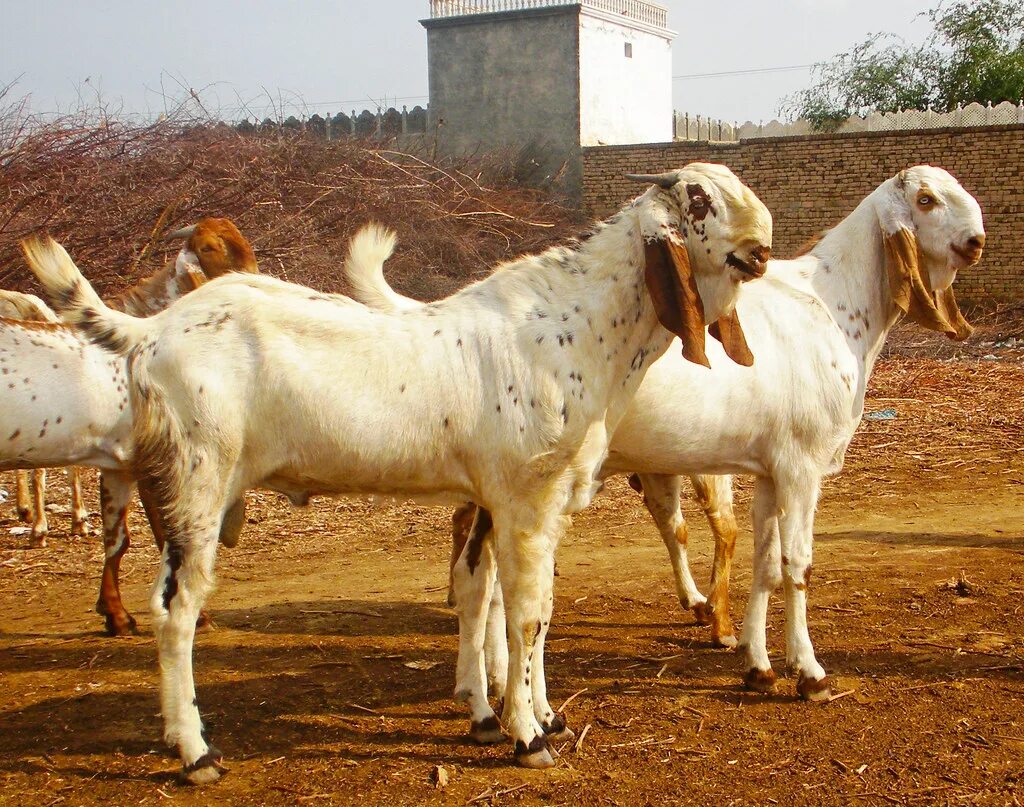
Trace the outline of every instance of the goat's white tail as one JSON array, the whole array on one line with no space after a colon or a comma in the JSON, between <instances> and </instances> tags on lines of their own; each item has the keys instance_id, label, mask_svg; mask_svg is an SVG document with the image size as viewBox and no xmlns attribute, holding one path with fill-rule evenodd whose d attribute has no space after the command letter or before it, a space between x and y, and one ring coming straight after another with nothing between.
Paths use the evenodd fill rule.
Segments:
<instances>
[{"instance_id":1,"label":"goat's white tail","mask_svg":"<svg viewBox=\"0 0 1024 807\"><path fill-rule=\"evenodd\" d=\"M29 267L39 280L47 297L66 322L79 325L92 341L114 352L126 354L144 338L149 329L147 321L108 308L82 274L64 248L51 238L32 237L21 241L22 250Z\"/></svg>"},{"instance_id":2,"label":"goat's white tail","mask_svg":"<svg viewBox=\"0 0 1024 807\"><path fill-rule=\"evenodd\" d=\"M394 232L378 224L369 224L360 229L350 241L349 251L344 267L345 274L351 287L353 297L370 308L382 311L398 311L421 307L423 303L396 293L386 281L383 274L383 265L393 252L397 240Z\"/></svg>"}]
</instances>

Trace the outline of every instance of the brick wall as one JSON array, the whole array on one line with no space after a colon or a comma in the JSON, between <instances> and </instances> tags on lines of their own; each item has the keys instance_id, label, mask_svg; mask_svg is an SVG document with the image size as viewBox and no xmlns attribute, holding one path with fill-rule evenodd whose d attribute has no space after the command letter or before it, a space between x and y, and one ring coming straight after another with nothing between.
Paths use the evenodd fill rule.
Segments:
<instances>
[{"instance_id":1,"label":"brick wall","mask_svg":"<svg viewBox=\"0 0 1024 807\"><path fill-rule=\"evenodd\" d=\"M775 222L774 253L784 257L790 255L810 236L838 222L872 189L902 168L925 162L948 169L979 201L984 212L987 235L985 255L979 266L958 276L957 289L961 297L976 302L999 300L1024 300L1024 125L899 132L880 132L757 139L731 143L686 142L586 148L583 152L583 203L587 212L605 217L641 189L622 177L625 172L655 173L700 160L727 164L752 188L771 210Z\"/></svg>"}]
</instances>

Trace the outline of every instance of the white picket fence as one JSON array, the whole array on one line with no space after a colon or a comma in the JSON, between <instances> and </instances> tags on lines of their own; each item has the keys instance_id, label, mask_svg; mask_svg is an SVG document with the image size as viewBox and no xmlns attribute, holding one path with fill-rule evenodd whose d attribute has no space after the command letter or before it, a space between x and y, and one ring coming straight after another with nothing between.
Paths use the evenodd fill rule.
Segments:
<instances>
[{"instance_id":1,"label":"white picket fence","mask_svg":"<svg viewBox=\"0 0 1024 807\"><path fill-rule=\"evenodd\" d=\"M939 113L932 110L904 110L891 113L871 113L864 117L853 115L834 130L841 133L852 132L929 129L997 125L1024 124L1024 101L1017 104L1003 102L997 105L972 103L946 113ZM817 133L806 119L785 123L776 120L758 123L748 121L740 125L697 115L682 114L677 112L675 116L675 139L680 140L703 140L730 142L753 138L798 136Z\"/></svg>"}]
</instances>

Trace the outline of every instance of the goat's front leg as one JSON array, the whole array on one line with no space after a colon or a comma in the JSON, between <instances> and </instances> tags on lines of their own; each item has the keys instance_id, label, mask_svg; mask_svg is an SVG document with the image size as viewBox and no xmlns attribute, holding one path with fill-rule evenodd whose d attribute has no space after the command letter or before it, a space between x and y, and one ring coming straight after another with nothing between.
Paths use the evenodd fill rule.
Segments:
<instances>
[{"instance_id":1,"label":"goat's front leg","mask_svg":"<svg viewBox=\"0 0 1024 807\"><path fill-rule=\"evenodd\" d=\"M88 521L88 511L84 503L81 481L81 470L78 466L67 467L66 472L70 490L71 506L71 518L72 522L71 535L85 537L90 535L92 530Z\"/></svg>"},{"instance_id":2,"label":"goat's front leg","mask_svg":"<svg viewBox=\"0 0 1024 807\"><path fill-rule=\"evenodd\" d=\"M46 478L46 469L35 469L31 471L32 477L33 520L31 530L31 545L35 547L45 547L47 543L48 524L45 506Z\"/></svg>"},{"instance_id":3,"label":"goat's front leg","mask_svg":"<svg viewBox=\"0 0 1024 807\"><path fill-rule=\"evenodd\" d=\"M545 615L549 613L545 605L553 586L553 553L561 518L556 512L523 513L518 520L514 513L494 513L495 529L502 589L505 603L509 652L508 674L502 722L515 743L514 754L518 764L531 768L546 768L554 765L546 734L536 717L534 709L532 675L543 675L543 670L533 670L532 662L539 643L543 641Z\"/></svg>"},{"instance_id":4,"label":"goat's front leg","mask_svg":"<svg viewBox=\"0 0 1024 807\"><path fill-rule=\"evenodd\" d=\"M738 530L732 502L732 477L727 475L716 476L692 476L691 480L696 495L714 535L715 547L712 573L707 602L703 608L694 608L698 621L710 622L712 630L712 644L719 647L732 648L738 644L730 614L729 587L732 561Z\"/></svg>"},{"instance_id":5,"label":"goat's front leg","mask_svg":"<svg viewBox=\"0 0 1024 807\"><path fill-rule=\"evenodd\" d=\"M454 698L469 705L471 720L470 737L480 744L500 742L504 737L499 721L488 701L488 686L485 648L489 618L496 581L495 543L491 530L491 514L482 508L477 508L465 541L451 571L450 595L459 619L459 645Z\"/></svg>"},{"instance_id":6,"label":"goat's front leg","mask_svg":"<svg viewBox=\"0 0 1024 807\"><path fill-rule=\"evenodd\" d=\"M776 678L768 657L766 635L768 606L771 593L780 585L780 548L776 499L774 482L768 477L759 477L755 485L752 513L754 540L754 570L749 599L741 633L739 647L744 651L747 670L744 679L745 687L760 692L771 692L775 689Z\"/></svg>"},{"instance_id":7,"label":"goat's front leg","mask_svg":"<svg viewBox=\"0 0 1024 807\"><path fill-rule=\"evenodd\" d=\"M553 576L542 601L542 617L532 659L532 692L535 717L540 724L550 742L564 743L575 739L575 734L566 724L564 717L554 712L547 699L545 665L545 644L553 609Z\"/></svg>"},{"instance_id":8,"label":"goat's front leg","mask_svg":"<svg viewBox=\"0 0 1024 807\"><path fill-rule=\"evenodd\" d=\"M104 563L99 594L95 610L104 617L107 634L115 636L126 635L137 631L136 621L124 607L119 588L119 571L121 559L130 546L130 537L127 524L127 516L135 485L130 475L111 471L103 471L100 476L101 515L103 524Z\"/></svg>"},{"instance_id":9,"label":"goat's front leg","mask_svg":"<svg viewBox=\"0 0 1024 807\"><path fill-rule=\"evenodd\" d=\"M807 626L807 589L811 580L813 540L813 522L818 493L818 480L809 481L805 478L797 484L786 484L785 495L779 487L781 554L782 577L785 595L787 667L792 674L798 675L797 689L801 698L811 701L825 701L831 696L829 681L823 668L816 659Z\"/></svg>"},{"instance_id":10,"label":"goat's front leg","mask_svg":"<svg viewBox=\"0 0 1024 807\"><path fill-rule=\"evenodd\" d=\"M655 522L669 555L672 566L677 594L683 608L694 612L698 622L705 624L706 598L700 593L692 576L688 562L688 529L680 507L680 477L667 475L639 474L637 480L644 498L644 502ZM637 488L637 484L631 477L630 484Z\"/></svg>"}]
</instances>

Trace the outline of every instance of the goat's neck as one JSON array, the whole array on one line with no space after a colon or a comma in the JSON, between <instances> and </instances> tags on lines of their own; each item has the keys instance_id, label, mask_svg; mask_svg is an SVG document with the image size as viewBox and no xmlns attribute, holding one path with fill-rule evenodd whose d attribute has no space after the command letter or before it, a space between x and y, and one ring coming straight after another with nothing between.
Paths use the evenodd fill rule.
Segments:
<instances>
[{"instance_id":1,"label":"goat's neck","mask_svg":"<svg viewBox=\"0 0 1024 807\"><path fill-rule=\"evenodd\" d=\"M858 362L857 395L858 411L862 409L867 382L887 337L899 314L889 291L885 262L885 249L873 198L869 196L845 219L828 233L809 254L815 259L811 283L816 293L829 309L832 316L845 337L850 353Z\"/></svg>"},{"instance_id":2,"label":"goat's neck","mask_svg":"<svg viewBox=\"0 0 1024 807\"><path fill-rule=\"evenodd\" d=\"M142 280L110 301L110 307L135 316L149 316L163 310L176 300L195 288L195 283L187 276L177 271L176 263L171 261L162 269Z\"/></svg>"},{"instance_id":3,"label":"goat's neck","mask_svg":"<svg viewBox=\"0 0 1024 807\"><path fill-rule=\"evenodd\" d=\"M660 325L645 285L644 245L636 212L630 208L613 217L575 249L555 248L491 278L519 286L517 307L521 307L532 337L540 346L541 360L550 366L571 397L582 368L586 393L577 399L588 408L616 410L619 397L628 400L651 363L665 351L672 336Z\"/></svg>"}]
</instances>

